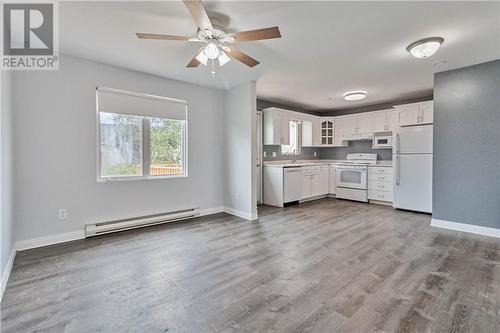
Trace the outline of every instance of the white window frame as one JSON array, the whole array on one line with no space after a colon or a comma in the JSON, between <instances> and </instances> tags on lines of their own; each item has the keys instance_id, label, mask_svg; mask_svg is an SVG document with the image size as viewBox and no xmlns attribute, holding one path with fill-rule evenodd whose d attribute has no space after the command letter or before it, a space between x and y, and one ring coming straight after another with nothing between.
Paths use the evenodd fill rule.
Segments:
<instances>
[{"instance_id":1,"label":"white window frame","mask_svg":"<svg viewBox=\"0 0 500 333\"><path fill-rule=\"evenodd\" d=\"M296 143L297 143L295 152L283 152L283 147L289 145L281 145L280 148L280 154L283 156L300 156L302 151L302 126L301 121L297 120L289 120L288 124L289 128L292 122L296 122ZM290 132L290 140L291 138L291 130Z\"/></svg>"},{"instance_id":2,"label":"white window frame","mask_svg":"<svg viewBox=\"0 0 500 333\"><path fill-rule=\"evenodd\" d=\"M99 183L131 181L185 178L189 177L188 172L188 106L187 101L160 96L152 95L105 87L96 87L96 163L96 181ZM98 95L99 90L103 91L120 93L122 94L145 98L161 100L174 103L186 104L186 116L182 128L182 141L183 155L182 159L183 173L175 175L150 175L150 122L148 119L157 117L147 117L143 116L142 127L143 142L142 143L143 175L104 177L101 176L101 128Z\"/></svg>"}]
</instances>

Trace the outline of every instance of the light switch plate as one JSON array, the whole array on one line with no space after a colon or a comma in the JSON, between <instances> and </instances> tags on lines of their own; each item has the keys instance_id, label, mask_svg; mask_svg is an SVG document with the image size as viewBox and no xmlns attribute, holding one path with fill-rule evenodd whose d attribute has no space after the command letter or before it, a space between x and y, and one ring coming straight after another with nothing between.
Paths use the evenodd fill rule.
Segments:
<instances>
[{"instance_id":1,"label":"light switch plate","mask_svg":"<svg viewBox=\"0 0 500 333\"><path fill-rule=\"evenodd\" d=\"M317 152L314 152L314 157L317 157Z\"/></svg>"},{"instance_id":2,"label":"light switch plate","mask_svg":"<svg viewBox=\"0 0 500 333\"><path fill-rule=\"evenodd\" d=\"M277 157L277 153L276 152L272 152L272 157Z\"/></svg>"},{"instance_id":3,"label":"light switch plate","mask_svg":"<svg viewBox=\"0 0 500 333\"><path fill-rule=\"evenodd\" d=\"M63 220L67 219L68 215L67 214L67 209L59 209L58 212L58 218L59 220Z\"/></svg>"}]
</instances>

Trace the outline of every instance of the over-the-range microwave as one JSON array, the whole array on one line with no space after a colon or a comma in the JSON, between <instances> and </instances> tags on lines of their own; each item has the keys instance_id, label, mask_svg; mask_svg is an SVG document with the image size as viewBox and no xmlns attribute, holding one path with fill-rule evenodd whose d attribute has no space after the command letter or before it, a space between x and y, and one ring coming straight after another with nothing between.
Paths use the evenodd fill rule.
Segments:
<instances>
[{"instance_id":1,"label":"over-the-range microwave","mask_svg":"<svg viewBox=\"0 0 500 333\"><path fill-rule=\"evenodd\" d=\"M373 139L373 147L376 148L392 147L392 136L375 136Z\"/></svg>"}]
</instances>

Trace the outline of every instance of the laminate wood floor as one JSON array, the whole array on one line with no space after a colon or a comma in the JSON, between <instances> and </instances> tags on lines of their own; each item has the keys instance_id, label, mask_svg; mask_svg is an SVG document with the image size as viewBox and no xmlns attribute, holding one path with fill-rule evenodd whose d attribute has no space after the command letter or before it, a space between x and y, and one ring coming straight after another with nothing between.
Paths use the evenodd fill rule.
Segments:
<instances>
[{"instance_id":1,"label":"laminate wood floor","mask_svg":"<svg viewBox=\"0 0 500 333\"><path fill-rule=\"evenodd\" d=\"M249 222L223 213L184 222L67 243L18 253L1 305L2 332L314 332L500 332L500 241L491 238L431 228L429 215L394 210L388 207L331 199L326 199L286 208L261 207L259 222Z\"/></svg>"}]
</instances>

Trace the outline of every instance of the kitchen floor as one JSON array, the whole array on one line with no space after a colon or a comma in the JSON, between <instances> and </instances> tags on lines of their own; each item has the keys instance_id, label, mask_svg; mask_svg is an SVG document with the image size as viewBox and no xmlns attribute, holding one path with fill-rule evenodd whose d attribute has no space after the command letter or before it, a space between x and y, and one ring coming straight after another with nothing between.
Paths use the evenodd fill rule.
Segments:
<instances>
[{"instance_id":1,"label":"kitchen floor","mask_svg":"<svg viewBox=\"0 0 500 333\"><path fill-rule=\"evenodd\" d=\"M2 332L232 332L500 332L500 240L451 231L431 228L429 215L394 210L389 207L332 199L323 199L287 208L261 207L259 222L250 222L225 214L203 217L192 221L155 227L57 245L18 253L1 306Z\"/></svg>"}]
</instances>

